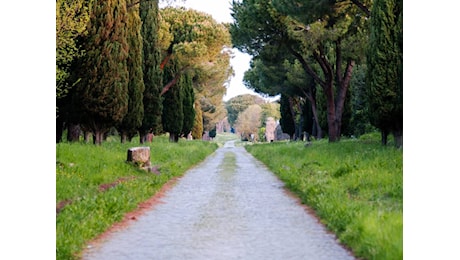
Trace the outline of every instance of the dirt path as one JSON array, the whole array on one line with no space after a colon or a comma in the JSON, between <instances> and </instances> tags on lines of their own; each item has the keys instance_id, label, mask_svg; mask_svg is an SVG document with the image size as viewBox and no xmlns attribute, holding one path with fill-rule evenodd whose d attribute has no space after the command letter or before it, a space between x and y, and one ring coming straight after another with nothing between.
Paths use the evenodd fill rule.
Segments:
<instances>
[{"instance_id":1,"label":"dirt path","mask_svg":"<svg viewBox=\"0 0 460 260\"><path fill-rule=\"evenodd\" d=\"M284 191L283 184L263 165L241 147L235 147L233 142L227 142L225 146L219 149L202 163L188 172L185 176L177 181L176 185L166 192L159 202L128 226L104 237L104 242L91 245L84 253L83 259L236 259L355 259L352 255L337 243L333 235L329 234L306 209Z\"/></svg>"}]
</instances>

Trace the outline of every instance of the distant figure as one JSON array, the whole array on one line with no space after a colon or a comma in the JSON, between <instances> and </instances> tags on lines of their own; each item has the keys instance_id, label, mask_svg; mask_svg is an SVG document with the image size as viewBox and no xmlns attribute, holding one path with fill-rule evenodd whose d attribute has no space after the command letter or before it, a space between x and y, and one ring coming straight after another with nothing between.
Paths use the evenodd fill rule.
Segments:
<instances>
[{"instance_id":1,"label":"distant figure","mask_svg":"<svg viewBox=\"0 0 460 260\"><path fill-rule=\"evenodd\" d=\"M193 140L192 134L191 130L187 136L187 140Z\"/></svg>"},{"instance_id":2,"label":"distant figure","mask_svg":"<svg viewBox=\"0 0 460 260\"><path fill-rule=\"evenodd\" d=\"M153 133L148 133L146 137L146 141L151 143L153 139L153 135L154 137Z\"/></svg>"}]
</instances>

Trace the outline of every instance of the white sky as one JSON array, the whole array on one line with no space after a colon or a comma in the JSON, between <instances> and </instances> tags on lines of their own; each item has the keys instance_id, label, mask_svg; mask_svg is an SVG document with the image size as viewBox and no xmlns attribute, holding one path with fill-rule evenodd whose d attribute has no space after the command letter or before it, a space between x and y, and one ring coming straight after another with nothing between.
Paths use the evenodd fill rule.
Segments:
<instances>
[{"instance_id":1,"label":"white sky","mask_svg":"<svg viewBox=\"0 0 460 260\"><path fill-rule=\"evenodd\" d=\"M253 91L246 88L243 83L244 72L249 69L250 65L251 56L241 52L235 48L233 50L234 54L234 58L231 59L231 64L235 72L235 76L231 79L229 87L227 89L227 94L222 98L226 101L233 97L243 94L253 94L258 95ZM210 14L218 22L226 22L230 23L234 21L231 15L231 0L190 0L180 1L180 0L175 3L180 6L183 6Z\"/></svg>"}]
</instances>

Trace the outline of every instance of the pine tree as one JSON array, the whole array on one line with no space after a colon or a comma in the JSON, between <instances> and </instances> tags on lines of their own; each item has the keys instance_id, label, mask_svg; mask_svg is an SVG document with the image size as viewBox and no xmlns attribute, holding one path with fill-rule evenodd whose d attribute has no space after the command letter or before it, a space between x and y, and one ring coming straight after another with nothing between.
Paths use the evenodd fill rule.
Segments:
<instances>
[{"instance_id":1,"label":"pine tree","mask_svg":"<svg viewBox=\"0 0 460 260\"><path fill-rule=\"evenodd\" d=\"M396 147L402 146L403 117L402 92L403 88L402 83L402 1L396 0L376 0L372 8L369 46L367 58L367 70L368 93L370 122L382 131L382 144L387 145L387 137L390 132L394 134Z\"/></svg>"},{"instance_id":2,"label":"pine tree","mask_svg":"<svg viewBox=\"0 0 460 260\"><path fill-rule=\"evenodd\" d=\"M144 114L143 99L143 93L145 89L143 80L142 63L142 49L141 22L139 15L139 7L136 5L129 9L128 14L128 22L127 26L128 34L129 54L127 62L129 72L128 95L129 93L128 111L122 122L118 128L121 136L121 141L124 142L131 139L137 133L138 129L142 124Z\"/></svg>"},{"instance_id":3,"label":"pine tree","mask_svg":"<svg viewBox=\"0 0 460 260\"><path fill-rule=\"evenodd\" d=\"M84 66L87 70L77 90L77 94L80 106L85 117L83 124L92 131L95 137L94 144L101 144L105 133L113 126L121 122L128 109L128 71L126 61L128 57L128 48L126 27L127 19L126 1L122 0L108 0L106 1L95 1L88 28L88 36L85 47L87 54L84 61Z\"/></svg>"},{"instance_id":4,"label":"pine tree","mask_svg":"<svg viewBox=\"0 0 460 260\"><path fill-rule=\"evenodd\" d=\"M163 86L162 79L162 70L160 69L161 57L161 50L159 44L159 11L158 0L144 0L140 2L140 17L142 21L142 25L141 34L143 38L143 76L145 88L143 95L144 115L141 128L140 126L140 140L142 144L145 140L145 137L148 132L152 132L157 134L162 132L162 109L163 111L162 99L160 95Z\"/></svg>"}]
</instances>

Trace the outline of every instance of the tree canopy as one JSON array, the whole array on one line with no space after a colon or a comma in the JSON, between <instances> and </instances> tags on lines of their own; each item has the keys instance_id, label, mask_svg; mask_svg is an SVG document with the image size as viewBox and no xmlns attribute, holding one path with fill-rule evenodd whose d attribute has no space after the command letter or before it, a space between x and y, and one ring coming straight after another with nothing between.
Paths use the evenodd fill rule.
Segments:
<instances>
[{"instance_id":1,"label":"tree canopy","mask_svg":"<svg viewBox=\"0 0 460 260\"><path fill-rule=\"evenodd\" d=\"M282 93L286 96L301 97L310 103L317 127L320 131L320 114L317 110L316 85L321 89L317 92L323 96L318 100L324 100L326 111L327 128L329 141L334 142L340 140L343 126L348 125L349 116L343 117L347 108L346 101L349 97L349 90L354 67L358 64L365 62L365 54L368 38L368 24L370 1L366 0L360 1L323 1L301 0L292 1L280 0L267 1L257 0L232 1L232 12L235 22L231 24L230 30L235 47L254 56L251 69L245 76L246 83L255 89L267 93Z\"/></svg>"}]
</instances>

